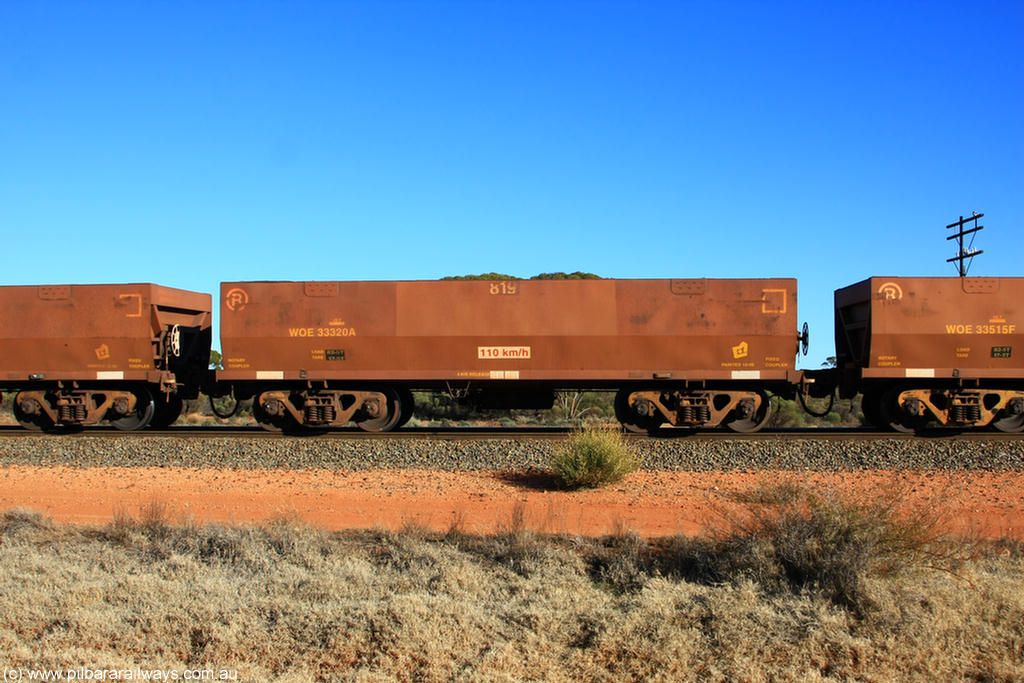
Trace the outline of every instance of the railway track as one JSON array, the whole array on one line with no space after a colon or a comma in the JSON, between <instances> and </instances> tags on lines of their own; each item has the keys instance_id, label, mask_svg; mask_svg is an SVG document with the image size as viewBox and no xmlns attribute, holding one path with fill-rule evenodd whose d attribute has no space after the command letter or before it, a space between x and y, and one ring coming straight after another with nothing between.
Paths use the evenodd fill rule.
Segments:
<instances>
[{"instance_id":1,"label":"railway track","mask_svg":"<svg viewBox=\"0 0 1024 683\"><path fill-rule=\"evenodd\" d=\"M256 426L213 426L207 427L179 426L128 432L105 426L97 426L56 434L47 434L48 438L72 439L82 437L99 437L113 439L135 439L149 437L171 437L187 439L218 438L264 440L294 439L298 440L319 439L351 441L395 441L428 440L465 441L484 440L563 440L574 430L569 427L520 427L506 428L484 427L407 427L397 431L378 433L365 432L356 428L289 434L270 432ZM861 428L779 428L744 434L727 431L697 431L666 429L654 436L625 433L630 441L682 441L686 442L802 440L823 441L912 441L919 440L1022 441L1024 435L994 431L937 429L919 434L910 434ZM37 438L41 433L23 429L16 425L0 425L0 439Z\"/></svg>"},{"instance_id":2,"label":"railway track","mask_svg":"<svg viewBox=\"0 0 1024 683\"><path fill-rule=\"evenodd\" d=\"M643 466L624 483L594 491L564 492L548 474L551 460L571 430L564 428L497 429L488 427L411 428L385 434L343 429L299 438L270 433L258 427L181 427L133 432L91 427L69 435L48 435L0 425L0 509L21 508L41 511L59 521L104 525L126 511L164 509L174 518L234 523L265 520L282 514L331 529L370 528L400 529L412 523L442 532L456 524L480 534L500 531L519 515L532 530L599 535L626 528L648 536L698 533L715 519L716 510L733 493L771 484L801 482L818 490L854 495L895 496L943 509L958 526L951 531L1024 539L1024 438L999 432L943 433L931 438L861 429L779 429L744 435L722 431L659 438L628 436Z\"/></svg>"}]
</instances>

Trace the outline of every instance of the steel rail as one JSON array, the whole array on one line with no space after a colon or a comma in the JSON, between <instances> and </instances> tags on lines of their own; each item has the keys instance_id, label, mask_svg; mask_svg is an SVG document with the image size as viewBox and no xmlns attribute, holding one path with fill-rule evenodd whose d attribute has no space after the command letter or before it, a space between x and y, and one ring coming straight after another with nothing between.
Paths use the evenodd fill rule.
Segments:
<instances>
[{"instance_id":1,"label":"steel rail","mask_svg":"<svg viewBox=\"0 0 1024 683\"><path fill-rule=\"evenodd\" d=\"M375 433L349 428L290 434L270 432L256 426L174 426L162 429L148 429L128 432L105 426L89 427L65 433L49 434L26 430L16 425L0 425L0 440L45 436L49 438L93 438L128 439L149 437L194 439L219 438L262 440L267 439L313 439L385 441L434 440L468 441L481 440L559 440L567 438L574 430L569 427L521 427L505 428L483 427L408 427L391 432ZM629 440L730 441L813 440L833 441L924 440L1014 441L1024 438L1024 434L979 430L937 429L918 434L881 431L865 428L788 428L766 429L753 433L740 433L724 430L696 431L666 428L654 436L629 433L624 434Z\"/></svg>"}]
</instances>

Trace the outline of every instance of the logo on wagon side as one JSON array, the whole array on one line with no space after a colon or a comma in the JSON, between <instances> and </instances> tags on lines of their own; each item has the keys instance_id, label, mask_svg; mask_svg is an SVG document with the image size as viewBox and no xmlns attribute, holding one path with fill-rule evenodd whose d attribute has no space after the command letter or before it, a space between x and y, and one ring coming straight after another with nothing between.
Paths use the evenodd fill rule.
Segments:
<instances>
[{"instance_id":1,"label":"logo on wagon side","mask_svg":"<svg viewBox=\"0 0 1024 683\"><path fill-rule=\"evenodd\" d=\"M244 289L238 288L233 288L228 291L225 297L225 304L230 311L235 312L242 311L249 301L248 293Z\"/></svg>"},{"instance_id":2,"label":"logo on wagon side","mask_svg":"<svg viewBox=\"0 0 1024 683\"><path fill-rule=\"evenodd\" d=\"M878 292L885 301L897 301L903 299L903 292L901 287L895 282L886 282L881 285Z\"/></svg>"}]
</instances>

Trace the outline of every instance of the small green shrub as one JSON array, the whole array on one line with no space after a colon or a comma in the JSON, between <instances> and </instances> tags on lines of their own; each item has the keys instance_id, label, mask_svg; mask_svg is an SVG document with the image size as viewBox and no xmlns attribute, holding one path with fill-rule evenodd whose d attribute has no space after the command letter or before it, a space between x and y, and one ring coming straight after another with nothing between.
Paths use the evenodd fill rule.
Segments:
<instances>
[{"instance_id":1,"label":"small green shrub","mask_svg":"<svg viewBox=\"0 0 1024 683\"><path fill-rule=\"evenodd\" d=\"M578 488L597 487L619 481L639 467L637 456L633 452L621 432L613 429L588 426L572 433L564 445L553 458L550 464L553 474L568 488Z\"/></svg>"}]
</instances>

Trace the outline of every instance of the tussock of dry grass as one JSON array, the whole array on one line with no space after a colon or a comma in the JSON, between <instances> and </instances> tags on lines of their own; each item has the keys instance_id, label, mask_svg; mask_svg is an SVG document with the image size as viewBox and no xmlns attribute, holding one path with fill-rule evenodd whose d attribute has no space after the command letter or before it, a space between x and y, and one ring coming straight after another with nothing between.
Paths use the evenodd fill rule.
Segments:
<instances>
[{"instance_id":1,"label":"tussock of dry grass","mask_svg":"<svg viewBox=\"0 0 1024 683\"><path fill-rule=\"evenodd\" d=\"M575 431L567 438L563 447L553 457L550 465L553 474L566 488L593 488L620 481L639 467L639 460L619 429L589 425Z\"/></svg>"},{"instance_id":2,"label":"tussock of dry grass","mask_svg":"<svg viewBox=\"0 0 1024 683\"><path fill-rule=\"evenodd\" d=\"M723 512L724 526L712 535L711 552L730 575L744 574L769 589L817 590L837 604L860 614L873 604L865 583L868 578L890 576L908 569L929 566L952 571L972 550L972 546L964 541L952 542L942 536L943 519L935 507L907 508L903 503L905 497L897 490L882 491L864 500L843 499L826 491L815 490L795 481L781 481L736 496L743 505L742 509Z\"/></svg>"},{"instance_id":3,"label":"tussock of dry grass","mask_svg":"<svg viewBox=\"0 0 1024 683\"><path fill-rule=\"evenodd\" d=\"M589 681L1024 680L1024 552L1016 543L980 547L938 572L934 554L874 553L870 558L899 557L893 562L852 563L862 601L839 600L823 581L791 581L778 571L785 533L772 540L770 524L786 527L785 511L798 509L804 522L815 517L803 493L790 498L750 503L765 508L729 533L706 538L649 541L627 534L598 540L531 533L513 517L502 533L487 537L464 534L456 525L444 535L424 531L330 533L282 518L260 528L174 523L158 504L99 528L61 527L32 512L9 511L0 518L0 647L6 666L187 668L206 665L237 670L243 681L393 681L502 680ZM809 534L809 544L822 550L840 538Z\"/></svg>"}]
</instances>

